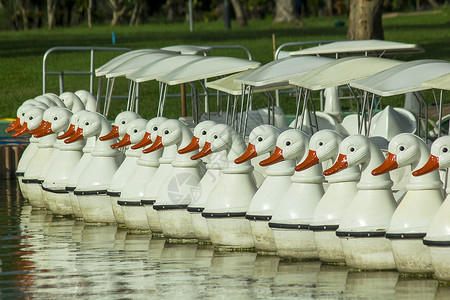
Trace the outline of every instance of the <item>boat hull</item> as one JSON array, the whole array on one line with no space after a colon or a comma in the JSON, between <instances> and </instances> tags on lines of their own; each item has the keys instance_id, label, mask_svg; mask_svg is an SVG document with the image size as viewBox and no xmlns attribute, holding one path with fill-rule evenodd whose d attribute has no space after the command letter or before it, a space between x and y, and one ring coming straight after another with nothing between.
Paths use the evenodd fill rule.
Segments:
<instances>
[{"instance_id":1,"label":"boat hull","mask_svg":"<svg viewBox=\"0 0 450 300\"><path fill-rule=\"evenodd\" d=\"M276 254L277 250L274 234L272 230L268 225L269 221L267 220L249 220L251 228L254 245L255 249L260 253L269 254Z\"/></svg>"},{"instance_id":2,"label":"boat hull","mask_svg":"<svg viewBox=\"0 0 450 300\"><path fill-rule=\"evenodd\" d=\"M171 240L196 240L196 237L193 224L191 215L186 209L186 207L178 209L161 209L157 210L158 216L160 221L162 232L165 238Z\"/></svg>"},{"instance_id":3,"label":"boat hull","mask_svg":"<svg viewBox=\"0 0 450 300\"><path fill-rule=\"evenodd\" d=\"M272 228L277 248L278 255L282 258L288 259L301 260L305 260L318 259L319 257L314 236L314 234L311 230L299 229Z\"/></svg>"},{"instance_id":4,"label":"boat hull","mask_svg":"<svg viewBox=\"0 0 450 300\"><path fill-rule=\"evenodd\" d=\"M249 221L244 216L240 217L234 217L212 218L207 218L207 222L210 234L212 244L219 250L250 249L254 249L254 244Z\"/></svg>"},{"instance_id":5,"label":"boat hull","mask_svg":"<svg viewBox=\"0 0 450 300\"><path fill-rule=\"evenodd\" d=\"M83 218L86 223L97 224L104 224L117 223L113 213L109 196L105 194L97 194L95 195L78 195L78 200L82 214Z\"/></svg>"}]
</instances>

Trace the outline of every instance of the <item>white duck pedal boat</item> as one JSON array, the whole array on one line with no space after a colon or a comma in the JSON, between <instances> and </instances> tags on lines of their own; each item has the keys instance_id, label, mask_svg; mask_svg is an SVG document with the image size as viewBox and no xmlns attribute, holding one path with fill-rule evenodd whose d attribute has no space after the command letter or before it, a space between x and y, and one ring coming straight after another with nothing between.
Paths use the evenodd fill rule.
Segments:
<instances>
[{"instance_id":1,"label":"white duck pedal boat","mask_svg":"<svg viewBox=\"0 0 450 300\"><path fill-rule=\"evenodd\" d=\"M85 144L82 150L82 157L72 171L67 182L66 187L66 191L68 192L74 216L79 219L83 218L80 206L79 207L78 197L74 195L74 191L76 187L76 184L81 173L87 165L92 157L91 152L94 146L96 140L96 136L86 139ZM69 127L63 134L58 136L57 139L62 140L66 139L74 135L78 129L79 120L81 116L88 112L86 110L82 110L73 114L71 118Z\"/></svg>"},{"instance_id":2,"label":"white duck pedal boat","mask_svg":"<svg viewBox=\"0 0 450 300\"><path fill-rule=\"evenodd\" d=\"M426 233L431 220L441 205L443 200L442 191L442 184L437 170L419 177L411 176L409 182L406 186L407 193L399 204L393 215L386 237L391 240L392 248L396 265L399 272L414 273L432 273L433 269L430 255L428 247L424 245L422 241ZM388 148L388 154L384 163L372 171L372 175L380 175L397 168L409 165L413 171L424 166L429 157L430 151L428 147L423 140L413 134L405 133L395 136L390 142Z\"/></svg>"},{"instance_id":3,"label":"white duck pedal boat","mask_svg":"<svg viewBox=\"0 0 450 300\"><path fill-rule=\"evenodd\" d=\"M205 145L201 151L194 158L198 159L209 154L225 150L227 155L227 162L225 166L222 170L222 175L208 197L202 216L206 218L210 234L211 241L216 248L221 249L254 249L254 244L252 236L250 223L245 217L250 205L252 199L256 191L255 181L252 173L254 168L248 161L241 164L237 164L233 161L245 152L246 146L242 136L231 127L223 124L218 124L208 131Z\"/></svg>"},{"instance_id":4,"label":"white duck pedal boat","mask_svg":"<svg viewBox=\"0 0 450 300\"><path fill-rule=\"evenodd\" d=\"M428 247L430 254L433 268L437 279L442 281L449 282L450 280L450 201L449 199L450 187L447 187L446 193L447 195L445 200L433 217L428 227L423 243ZM447 169L450 165L450 136L443 136L434 141L431 147L431 154L427 163L421 168L413 172L413 176L421 176L438 169Z\"/></svg>"},{"instance_id":5,"label":"white duck pedal boat","mask_svg":"<svg viewBox=\"0 0 450 300\"><path fill-rule=\"evenodd\" d=\"M313 231L309 230L309 226L312 221L314 212L317 205L324 194L322 168L321 164L317 164L300 172L296 172L290 177L291 183L286 192L279 201L273 212L269 225L273 232L277 248L278 255L283 258L290 259L314 259L319 258ZM270 165L285 160L295 163L297 159L301 161L308 155L309 145L309 137L300 130L291 129L281 133L277 140L276 149L272 155L267 159L261 162L262 165Z\"/></svg>"},{"instance_id":6,"label":"white duck pedal boat","mask_svg":"<svg viewBox=\"0 0 450 300\"><path fill-rule=\"evenodd\" d=\"M31 136L29 140L29 144L25 149L21 156L16 169L16 176L19 184L19 188L25 200L28 200L28 196L25 184L22 181L23 176L26 169L31 159L34 155L38 148L38 139ZM33 100L26 100L17 110L17 116L15 121L10 123L9 126L6 130L6 132L10 133L14 131L17 132L24 130L28 131L27 126L24 126L26 111L30 110L36 106L40 107L44 110L49 107L44 105L37 101Z\"/></svg>"},{"instance_id":7,"label":"white duck pedal boat","mask_svg":"<svg viewBox=\"0 0 450 300\"><path fill-rule=\"evenodd\" d=\"M83 217L86 223L102 224L107 223L115 223L116 221L113 213L109 196L105 194L114 174L120 165L121 161L119 151L110 147L116 140L101 141L97 139L91 153L92 157L79 175L74 194L77 197ZM65 140L67 144L84 138L104 136L111 131L112 127L106 118L98 113L91 112L87 112L80 117L79 124L77 131L74 135Z\"/></svg>"},{"instance_id":8,"label":"white duck pedal boat","mask_svg":"<svg viewBox=\"0 0 450 300\"><path fill-rule=\"evenodd\" d=\"M195 190L201 178L200 165L198 161L191 160L189 154L184 154L176 153L175 157L172 162L172 169L166 179L162 184L157 195L153 208L157 211L163 233L166 238L174 242L181 240L185 242L191 240L196 240L192 219L187 209L188 205L197 197ZM187 126L178 120L171 119L164 122L159 126L157 138L150 147L144 150L144 154L168 146L176 145L176 150L184 148L189 145L193 135Z\"/></svg>"},{"instance_id":9,"label":"white duck pedal boat","mask_svg":"<svg viewBox=\"0 0 450 300\"><path fill-rule=\"evenodd\" d=\"M46 208L42 197L41 186L41 181L39 180L42 170L51 156L54 150L53 146L56 141L56 134L51 134L46 136L39 138L38 149L31 159L26 168L22 181L26 187L29 203L36 208ZM44 111L40 108L36 107L27 112L28 118L27 126L30 134L33 134L33 130L36 130L42 122L42 118ZM33 121L39 121L39 123Z\"/></svg>"},{"instance_id":10,"label":"white duck pedal boat","mask_svg":"<svg viewBox=\"0 0 450 300\"><path fill-rule=\"evenodd\" d=\"M159 160L159 166L155 173L148 181L144 190L144 194L141 199L141 203L145 208L147 215L147 219L151 230L154 235L162 235L162 230L157 211L152 208L154 204L160 188L166 180L172 170L172 162L176 155L177 149L177 145L171 145L173 146L163 147L162 151L162 155ZM155 141L158 135L158 131L161 124L169 119L162 117L153 128L147 127L146 133L143 139L139 144L132 146L134 148L145 147ZM143 151L145 155L148 153ZM155 150L154 152L160 150Z\"/></svg>"},{"instance_id":11,"label":"white duck pedal boat","mask_svg":"<svg viewBox=\"0 0 450 300\"><path fill-rule=\"evenodd\" d=\"M345 259L340 239L336 235L336 231L346 208L357 192L357 184L360 178L360 171L358 166L354 166L348 168L337 174L326 176L329 185L325 193L317 205L309 228L313 231L320 260L327 262L344 262ZM305 160L294 169L297 171L301 171L317 164L330 160L334 161L338 158L339 146L343 139L341 135L334 131L325 129L317 132L311 137L309 145L309 153Z\"/></svg>"},{"instance_id":12,"label":"white duck pedal boat","mask_svg":"<svg viewBox=\"0 0 450 300\"><path fill-rule=\"evenodd\" d=\"M266 171L266 178L254 195L245 217L250 221L255 249L261 253L275 254L277 250L273 232L268 225L276 206L281 198L288 189L291 184L290 177L294 174L295 161L291 160L287 160L274 165L269 166ZM269 125L261 125L254 128L249 135L249 143L246 152L241 156L235 159L235 163L239 164L261 155L275 151L277 139L281 132L276 127Z\"/></svg>"},{"instance_id":13,"label":"white duck pedal boat","mask_svg":"<svg viewBox=\"0 0 450 300\"><path fill-rule=\"evenodd\" d=\"M50 209L55 216L64 216L73 215L73 207L72 207L69 194L66 189L67 183L72 172L82 157L82 150L85 145L84 139L70 144L65 144L62 139L57 139L55 146L58 150L53 152L54 159L48 164L48 168L44 170L42 186L43 194L43 198L48 204ZM39 137L54 133L58 134L68 129L72 115L70 111L63 108L55 107L47 109L44 115L45 126L34 136Z\"/></svg>"},{"instance_id":14,"label":"white duck pedal boat","mask_svg":"<svg viewBox=\"0 0 450 300\"><path fill-rule=\"evenodd\" d=\"M142 231L149 232L150 228L149 227L145 210L141 205L140 198L130 201L122 200L122 193L130 178L134 177L138 167L138 162L141 156L142 152L140 149L133 149L130 147L125 151L126 158L114 176L112 183L116 177L118 181L120 176L123 181L119 194L119 197L114 197L117 199L116 203L119 207L126 228L133 232L140 232ZM112 147L116 145L120 147L125 146L138 144L143 139L148 121L144 119L140 118L128 123L126 133L123 139L118 144L112 145ZM122 167L124 171L120 172ZM125 172L124 167L128 169ZM127 166L123 165L127 162ZM146 179L144 177L141 181ZM128 187L128 193L130 192Z\"/></svg>"},{"instance_id":15,"label":"white duck pedal boat","mask_svg":"<svg viewBox=\"0 0 450 300\"><path fill-rule=\"evenodd\" d=\"M140 157L137 162L137 167L134 173L129 177L122 190L118 203L121 207L125 222L126 227L133 230L145 231L151 231L154 233L162 233L161 228L157 212L150 205L150 209L146 209L142 200L147 185L154 177L158 170L160 164L159 161L164 149L160 149L149 153L141 153ZM140 140L136 141L142 133L130 135L130 140L132 144L131 149L138 149L146 146L156 139L157 135L157 131L160 124L167 120L167 118L161 117L157 117L150 120L146 125L145 131L143 131L143 135Z\"/></svg>"},{"instance_id":16,"label":"white duck pedal boat","mask_svg":"<svg viewBox=\"0 0 450 300\"><path fill-rule=\"evenodd\" d=\"M82 110L85 110L85 105L81 99L74 93L70 92L65 92L59 95L59 99L63 102L66 108L68 109L73 113L75 113Z\"/></svg>"},{"instance_id":17,"label":"white duck pedal boat","mask_svg":"<svg viewBox=\"0 0 450 300\"><path fill-rule=\"evenodd\" d=\"M196 189L196 191L201 194L193 200L188 206L187 209L191 215L195 233L197 240L201 243L210 242L210 238L208 226L205 218L203 218L201 214L204 210L207 199L209 195L221 176L221 170L223 167L226 160L225 153L224 151L218 153L214 153L210 156L204 158L208 158L206 166L206 171L199 183ZM217 124L216 122L208 120L200 123L194 128L193 137L189 145L182 149L178 150L178 153L184 154L189 153L204 147L208 130Z\"/></svg>"},{"instance_id":18,"label":"white duck pedal boat","mask_svg":"<svg viewBox=\"0 0 450 300\"><path fill-rule=\"evenodd\" d=\"M116 221L119 224L124 224L124 219L120 205L117 202L119 199L122 188L125 183L137 167L137 160L140 154L140 151L131 149L126 149L125 154L125 158L117 170L112 178L109 186L107 190L107 195L110 196L111 204ZM118 114L115 119L111 132L106 135L99 138L100 141L106 141L115 138L120 138L121 140L119 143L111 145L111 149L117 149L130 145L129 134L127 137L127 129L131 121L142 118L134 112L129 111L125 111ZM141 124L147 123L144 120Z\"/></svg>"},{"instance_id":19,"label":"white duck pedal boat","mask_svg":"<svg viewBox=\"0 0 450 300\"><path fill-rule=\"evenodd\" d=\"M347 266L358 269L369 270L383 270L396 268L390 242L385 236L393 214L397 205L391 189L393 185L388 172L378 177L371 174L373 167L380 165L384 160L382 152L372 140L362 135L353 135L344 139L340 146L339 157L332 167L324 171L324 175L328 176L339 172L351 166L361 166L361 178L357 186L358 190L352 201L348 205L342 217L336 234L341 240Z\"/></svg>"}]
</instances>

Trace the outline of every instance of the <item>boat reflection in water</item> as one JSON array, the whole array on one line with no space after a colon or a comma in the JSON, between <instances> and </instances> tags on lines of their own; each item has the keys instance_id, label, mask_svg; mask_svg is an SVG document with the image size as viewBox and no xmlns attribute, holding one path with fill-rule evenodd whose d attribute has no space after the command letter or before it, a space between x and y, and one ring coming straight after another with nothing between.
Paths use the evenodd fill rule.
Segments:
<instances>
[{"instance_id":1,"label":"boat reflection in water","mask_svg":"<svg viewBox=\"0 0 450 300\"><path fill-rule=\"evenodd\" d=\"M81 297L93 299L102 297L111 298L180 298L184 299L199 298L235 298L244 299L267 298L368 299L450 299L450 287L442 286L434 278L405 278L397 272L390 271L370 272L357 272L346 267L323 264L318 261L296 262L282 260L277 256L262 256L252 252L215 252L212 245L182 244L171 244L160 238L154 238L150 235L137 235L128 233L125 229L115 226L97 226L87 225L82 221L66 218L56 218L42 210L33 210L19 198L16 181L0 181L1 187L5 192L0 200L0 246L1 252L0 295L6 299L17 298L44 298Z\"/></svg>"}]
</instances>

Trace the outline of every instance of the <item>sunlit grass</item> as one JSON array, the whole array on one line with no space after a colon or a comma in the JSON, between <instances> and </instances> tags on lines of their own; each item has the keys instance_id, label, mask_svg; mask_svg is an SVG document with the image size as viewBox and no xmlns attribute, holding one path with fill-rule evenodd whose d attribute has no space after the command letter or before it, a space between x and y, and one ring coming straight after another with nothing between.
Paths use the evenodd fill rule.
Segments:
<instances>
[{"instance_id":1,"label":"sunlit grass","mask_svg":"<svg viewBox=\"0 0 450 300\"><path fill-rule=\"evenodd\" d=\"M333 23L339 19L348 24L348 19L340 17L331 18L309 18L304 20L306 27L300 27L296 24L273 24L270 19L250 21L248 28L238 28L234 22L231 31L226 31L221 21L195 23L194 32L189 32L189 25L185 23L169 23L152 21L148 24L137 27L121 26L111 27L107 25L95 26L90 30L84 25L77 28L57 28L51 31L45 29L16 32L0 31L0 65L2 69L0 77L0 118L15 116L15 109L25 100L34 97L42 93L42 58L47 49L57 46L111 46L111 36L114 31L117 38L116 47L127 47L132 49L147 48L158 48L171 45L182 44L205 45L243 45L251 51L254 60L266 63L273 59L272 35L275 34L277 46L287 42L338 39L346 39L346 26L336 28ZM450 60L450 8L434 14L400 16L383 20L384 31L386 40L420 44L425 49L425 53L420 54L397 56L396 59L407 60L429 58ZM52 55L48 61L48 70L87 70L89 65L89 53L79 52ZM155 115L158 95L156 82L148 82L140 85L141 104L140 111L142 116L149 118ZM89 79L84 77L67 76L65 82L65 91L75 91L79 89L89 89ZM165 114L169 117L178 117L181 111L178 98L170 98L167 103ZM294 98L283 95L282 108L287 113L295 113ZM118 54L116 53L97 53L95 60L96 68ZM124 78L116 81L114 94L126 95L128 84ZM60 93L57 76L48 77L47 92ZM213 55L227 55L245 58L245 53L237 50L214 50ZM124 100L114 100L110 117L125 109ZM262 96L256 98L256 107L266 105L266 100ZM169 93L179 93L179 86L170 87ZM401 98L389 101L397 105L401 103ZM426 99L431 103L434 99Z\"/></svg>"}]
</instances>

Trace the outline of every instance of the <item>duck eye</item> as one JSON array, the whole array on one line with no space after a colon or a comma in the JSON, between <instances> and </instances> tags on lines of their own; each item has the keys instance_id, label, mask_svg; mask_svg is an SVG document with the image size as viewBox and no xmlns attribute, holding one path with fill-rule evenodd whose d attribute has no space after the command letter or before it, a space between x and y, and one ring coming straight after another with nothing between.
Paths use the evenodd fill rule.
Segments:
<instances>
[{"instance_id":1,"label":"duck eye","mask_svg":"<svg viewBox=\"0 0 450 300\"><path fill-rule=\"evenodd\" d=\"M351 151L349 152L354 152L355 150L354 146L353 148L352 146L349 150Z\"/></svg>"},{"instance_id":2,"label":"duck eye","mask_svg":"<svg viewBox=\"0 0 450 300\"><path fill-rule=\"evenodd\" d=\"M56 117L54 117L55 122L58 118Z\"/></svg>"},{"instance_id":3,"label":"duck eye","mask_svg":"<svg viewBox=\"0 0 450 300\"><path fill-rule=\"evenodd\" d=\"M213 136L214 139L218 139L218 136L216 135Z\"/></svg>"},{"instance_id":4,"label":"duck eye","mask_svg":"<svg viewBox=\"0 0 450 300\"><path fill-rule=\"evenodd\" d=\"M89 122L85 122L85 126L89 126Z\"/></svg>"},{"instance_id":5,"label":"duck eye","mask_svg":"<svg viewBox=\"0 0 450 300\"><path fill-rule=\"evenodd\" d=\"M133 132L136 133L139 131L136 129L135 128Z\"/></svg>"},{"instance_id":6,"label":"duck eye","mask_svg":"<svg viewBox=\"0 0 450 300\"><path fill-rule=\"evenodd\" d=\"M445 153L448 152L448 148L445 147L441 150Z\"/></svg>"},{"instance_id":7,"label":"duck eye","mask_svg":"<svg viewBox=\"0 0 450 300\"><path fill-rule=\"evenodd\" d=\"M202 131L202 135L206 135L208 133L205 131L206 130Z\"/></svg>"},{"instance_id":8,"label":"duck eye","mask_svg":"<svg viewBox=\"0 0 450 300\"><path fill-rule=\"evenodd\" d=\"M33 120L33 117L31 116L30 115L29 120Z\"/></svg>"},{"instance_id":9,"label":"duck eye","mask_svg":"<svg viewBox=\"0 0 450 300\"><path fill-rule=\"evenodd\" d=\"M123 125L127 122L123 120L121 123L122 123Z\"/></svg>"},{"instance_id":10,"label":"duck eye","mask_svg":"<svg viewBox=\"0 0 450 300\"><path fill-rule=\"evenodd\" d=\"M291 142L290 141L286 141L285 145L286 143L286 146L290 146Z\"/></svg>"},{"instance_id":11,"label":"duck eye","mask_svg":"<svg viewBox=\"0 0 450 300\"><path fill-rule=\"evenodd\" d=\"M319 142L318 144L319 146L323 146L323 142Z\"/></svg>"},{"instance_id":12,"label":"duck eye","mask_svg":"<svg viewBox=\"0 0 450 300\"><path fill-rule=\"evenodd\" d=\"M263 138L261 137L259 137L258 140L260 142L262 142Z\"/></svg>"},{"instance_id":13,"label":"duck eye","mask_svg":"<svg viewBox=\"0 0 450 300\"><path fill-rule=\"evenodd\" d=\"M168 135L166 134L169 134L169 130L165 130L164 133L164 134Z\"/></svg>"},{"instance_id":14,"label":"duck eye","mask_svg":"<svg viewBox=\"0 0 450 300\"><path fill-rule=\"evenodd\" d=\"M405 147L404 146L400 146L399 149L400 151L404 151L405 149Z\"/></svg>"},{"instance_id":15,"label":"duck eye","mask_svg":"<svg viewBox=\"0 0 450 300\"><path fill-rule=\"evenodd\" d=\"M22 116L25 116L25 113L22 113Z\"/></svg>"},{"instance_id":16,"label":"duck eye","mask_svg":"<svg viewBox=\"0 0 450 300\"><path fill-rule=\"evenodd\" d=\"M159 128L155 126L154 128L153 126L153 131L157 131L158 129Z\"/></svg>"}]
</instances>

